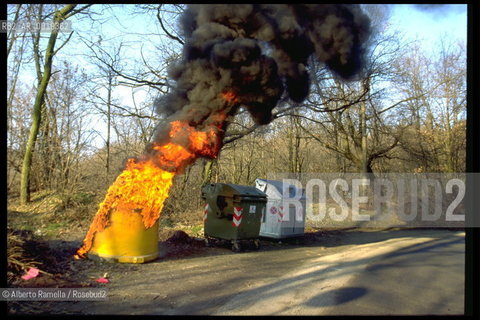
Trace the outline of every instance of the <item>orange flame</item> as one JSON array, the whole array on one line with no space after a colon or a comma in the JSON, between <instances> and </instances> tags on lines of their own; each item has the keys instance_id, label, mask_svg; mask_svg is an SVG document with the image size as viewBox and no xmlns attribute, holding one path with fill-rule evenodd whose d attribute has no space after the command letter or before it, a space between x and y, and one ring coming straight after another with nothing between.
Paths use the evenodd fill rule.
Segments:
<instances>
[{"instance_id":1,"label":"orange flame","mask_svg":"<svg viewBox=\"0 0 480 320\"><path fill-rule=\"evenodd\" d=\"M129 159L125 170L121 173L110 187L104 200L100 205L88 232L84 240L83 245L77 252L78 257L83 258L92 246L95 233L102 231L108 226L110 213L121 203L131 203L140 209L143 218L143 222L146 228L152 227L158 218L163 207L164 200L168 197L168 192L171 186L175 173L162 170L156 166L151 161L137 162L133 159Z\"/></svg>"},{"instance_id":2,"label":"orange flame","mask_svg":"<svg viewBox=\"0 0 480 320\"><path fill-rule=\"evenodd\" d=\"M226 102L231 103L238 103L238 99L237 95L233 92L232 91L229 91L222 93L222 97Z\"/></svg>"},{"instance_id":3,"label":"orange flame","mask_svg":"<svg viewBox=\"0 0 480 320\"><path fill-rule=\"evenodd\" d=\"M82 245L77 251L76 258L84 258L92 246L95 234L103 230L108 226L110 213L123 203L128 203L137 208L142 217L146 229L153 226L158 219L170 189L175 174L193 162L200 156L216 158L221 146L221 139L219 134L222 124L226 117L226 113L220 113L209 116L213 124L203 131L198 130L187 123L179 121L173 121L170 128L169 135L171 141L163 145L153 144L154 156L144 159L129 159L124 170L110 187L103 202L101 203Z\"/></svg>"}]
</instances>

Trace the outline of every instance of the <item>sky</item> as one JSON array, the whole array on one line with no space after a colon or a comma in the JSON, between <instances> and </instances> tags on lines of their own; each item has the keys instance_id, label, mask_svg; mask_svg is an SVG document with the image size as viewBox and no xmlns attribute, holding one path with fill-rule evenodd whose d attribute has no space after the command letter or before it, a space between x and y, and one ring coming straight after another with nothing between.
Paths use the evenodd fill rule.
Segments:
<instances>
[{"instance_id":1,"label":"sky","mask_svg":"<svg viewBox=\"0 0 480 320\"><path fill-rule=\"evenodd\" d=\"M463 4L443 5L427 5L423 6L407 4L399 4L397 5L391 5L391 18L390 22L393 28L398 30L405 35L405 40L412 40L417 39L422 42L422 47L429 53L436 54L440 37L446 37L446 39L454 41L458 40L466 43L467 31L467 5ZM130 23L132 30L142 25L140 21L136 24L133 19ZM131 99L130 95L126 94L123 102L128 104ZM159 30L154 21L149 21L150 28L156 28Z\"/></svg>"},{"instance_id":2,"label":"sky","mask_svg":"<svg viewBox=\"0 0 480 320\"><path fill-rule=\"evenodd\" d=\"M423 43L422 47L431 52L435 52L440 37L444 36L448 39L452 40L457 39L466 43L467 29L467 5L463 4L443 5L430 5L422 6L407 4L399 4L397 5L390 5L392 9L391 21L392 27L405 34L406 39L419 39ZM155 20L145 20L145 16L138 16L134 17L124 10L119 16L124 19L122 24L128 32L144 32L146 28L155 32L160 32L160 29ZM129 91L121 101L125 103L131 103L131 95ZM122 29L112 25L113 29L109 30L113 33L122 34Z\"/></svg>"},{"instance_id":3,"label":"sky","mask_svg":"<svg viewBox=\"0 0 480 320\"><path fill-rule=\"evenodd\" d=\"M467 5L463 4L447 5L428 5L390 4L391 10L391 27L398 30L405 35L406 40L419 39L427 52L435 53L439 39L442 35L451 40L459 40L466 43L467 27ZM103 16L108 16L114 12L116 17L103 24L101 29L90 33L97 39L100 34L103 39L103 43L107 43L106 39L113 39L118 43L122 39L135 41L125 47L124 55L130 59L135 56L141 61L140 50L144 53L147 60L160 62L159 58L163 54L154 47L154 43L164 40L154 33L161 33L161 29L153 14L149 18L144 15L133 14L133 6L115 6L103 12ZM56 57L57 60L69 59L85 68L86 73L94 69L88 66L90 59L80 56L90 50L84 45L72 39L70 43L62 49ZM118 87L114 94L121 105L133 106L132 95L132 89L127 87ZM147 103L148 93L142 88L137 88L135 92L136 103ZM82 24L74 21L73 30L86 31L92 26ZM102 128L105 120L97 119L93 125L98 128ZM175 24L177 20L173 18L166 23ZM127 67L135 64L131 62L124 62ZM98 139L99 146L103 145L103 140ZM34 77L35 73L31 72L30 77Z\"/></svg>"},{"instance_id":4,"label":"sky","mask_svg":"<svg viewBox=\"0 0 480 320\"><path fill-rule=\"evenodd\" d=\"M425 8L413 5L402 4L400 5L393 5L392 19L391 23L401 31L405 32L406 36L411 39L420 39L425 43L425 47L435 51L435 43L441 35L445 35L450 39L456 38L466 43L467 31L467 5L463 4L437 5L429 5Z\"/></svg>"}]
</instances>

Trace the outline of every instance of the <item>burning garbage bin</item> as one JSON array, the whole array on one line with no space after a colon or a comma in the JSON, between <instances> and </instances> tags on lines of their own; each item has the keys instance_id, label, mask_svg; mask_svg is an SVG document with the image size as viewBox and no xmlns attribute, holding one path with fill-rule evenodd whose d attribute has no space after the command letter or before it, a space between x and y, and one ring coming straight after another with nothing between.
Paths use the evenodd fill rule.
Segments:
<instances>
[{"instance_id":1,"label":"burning garbage bin","mask_svg":"<svg viewBox=\"0 0 480 320\"><path fill-rule=\"evenodd\" d=\"M262 216L265 212L265 208L267 200L266 194L253 187L232 184L218 183L205 185L202 189L202 197L205 201L204 222L204 231L206 244L209 245L209 241L213 238L232 241L232 250L236 252L241 251L241 240L252 240L257 250L260 244L259 239L259 234Z\"/></svg>"},{"instance_id":2,"label":"burning garbage bin","mask_svg":"<svg viewBox=\"0 0 480 320\"><path fill-rule=\"evenodd\" d=\"M139 209L127 204L121 204L111 212L109 225L101 231L96 233L93 242L91 250L87 253L89 258L122 263L142 263L154 260L159 257L158 242L158 220L149 228L145 228Z\"/></svg>"}]
</instances>

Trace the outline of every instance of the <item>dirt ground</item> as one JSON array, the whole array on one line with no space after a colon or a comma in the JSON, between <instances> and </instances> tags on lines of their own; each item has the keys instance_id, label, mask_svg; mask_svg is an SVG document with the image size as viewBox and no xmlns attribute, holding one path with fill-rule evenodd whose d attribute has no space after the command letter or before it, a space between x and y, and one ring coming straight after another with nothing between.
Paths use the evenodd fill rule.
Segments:
<instances>
[{"instance_id":1,"label":"dirt ground","mask_svg":"<svg viewBox=\"0 0 480 320\"><path fill-rule=\"evenodd\" d=\"M159 232L159 247L160 257L155 261L144 264L123 264L85 259L76 261L73 256L81 244L86 231L79 227L70 229L68 233L63 231L54 236L36 236L34 231L17 231L27 240L25 249L30 252L35 260L42 263L38 268L45 272L36 277L27 281L22 279L19 273L8 287L43 288L61 288L102 287L116 291L120 288L122 299L132 296L136 290L126 289L121 289L122 284L130 284L136 282L135 276L143 280L146 269L162 276L157 279L151 279L155 283L164 277L173 278L172 273L191 268L182 266L194 259L215 257L219 264L224 264L235 255L230 249L230 244L226 241L216 241L211 247L206 247L203 237L194 237L181 230L173 228L161 228ZM77 313L82 314L93 311L90 306L85 310L84 302L19 302L8 302L8 312L12 314L66 314ZM325 234L327 238L333 238L339 231L324 232L319 231L314 233L310 233L301 239L287 239L283 241L272 241L262 240L262 252L308 244L314 244L317 238ZM244 241L242 254L247 255L257 253L250 241ZM173 292L182 292L185 285L182 281L175 281L167 287ZM95 280L106 275L109 280L108 284L98 284ZM20 218L11 223L16 226L25 222ZM101 313L109 313L108 309L102 308ZM167 295L157 295L156 297L167 297ZM138 295L139 300L144 299Z\"/></svg>"},{"instance_id":2,"label":"dirt ground","mask_svg":"<svg viewBox=\"0 0 480 320\"><path fill-rule=\"evenodd\" d=\"M123 314L189 315L292 314L355 314L359 313L402 314L463 314L462 251L463 232L448 230L374 230L370 229L316 230L309 228L304 237L284 240L261 239L261 248L257 251L246 242L244 253L233 253L228 243L218 243L212 247L206 247L202 238L190 236L173 228L161 228L159 245L161 257L153 262L142 264L123 264L102 262L90 260L73 260L73 255L81 243L85 230L80 229L50 237L47 241L30 243L44 258L44 267L51 275L42 274L36 278L26 281L17 278L10 287L102 287L108 290L107 301L79 302L56 301L52 302L8 302L9 314ZM376 264L395 265L407 262L389 262L389 259L400 259L394 253L398 252L400 258L406 256L403 251L416 246L426 246L421 250L415 250L408 254L414 261L433 259L426 273L452 272L444 268L455 268L458 275L444 284L455 288L455 292L445 291L439 296L431 294L431 290L441 292L442 288L430 288L430 282L425 282L426 293L425 308L416 306L412 301L418 300L418 296L408 300L410 293L400 292L388 302L371 309L355 305L356 301L366 301L360 305L374 305L378 302L368 300L382 290L369 288L378 280L369 280L368 284L353 287L348 284L359 280L359 275L383 277L386 284L392 275L372 274ZM448 266L448 260L434 260L440 255L434 252L440 247L455 252L456 265ZM395 301L400 297L405 304L413 303L413 309L395 307ZM110 283L98 284L95 279L106 275ZM435 306L439 299L446 299L450 303L443 303L442 307ZM410 277L410 281L418 283L418 279ZM409 290L412 286L406 285L402 290ZM384 273L390 269L383 267Z\"/></svg>"}]
</instances>

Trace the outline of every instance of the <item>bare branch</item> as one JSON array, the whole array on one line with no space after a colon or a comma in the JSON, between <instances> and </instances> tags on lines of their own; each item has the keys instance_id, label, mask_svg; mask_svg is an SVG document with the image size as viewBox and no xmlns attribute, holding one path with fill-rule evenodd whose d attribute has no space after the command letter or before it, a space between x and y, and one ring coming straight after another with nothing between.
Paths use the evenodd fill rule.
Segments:
<instances>
[{"instance_id":1,"label":"bare branch","mask_svg":"<svg viewBox=\"0 0 480 320\"><path fill-rule=\"evenodd\" d=\"M88 4L78 9L74 10L72 10L69 14L65 15L65 19L67 19L72 16L83 11L89 7L93 5L92 4Z\"/></svg>"},{"instance_id":2,"label":"bare branch","mask_svg":"<svg viewBox=\"0 0 480 320\"><path fill-rule=\"evenodd\" d=\"M54 51L53 55L55 55L58 51L62 49L71 38L74 32L72 31L64 42Z\"/></svg>"},{"instance_id":3,"label":"bare branch","mask_svg":"<svg viewBox=\"0 0 480 320\"><path fill-rule=\"evenodd\" d=\"M171 34L165 27L163 23L163 20L160 14L161 10L162 4L160 4L157 9L157 13L156 15L162 29L166 34L168 37L176 41L182 45L182 46L184 45L184 41L177 37Z\"/></svg>"}]
</instances>

